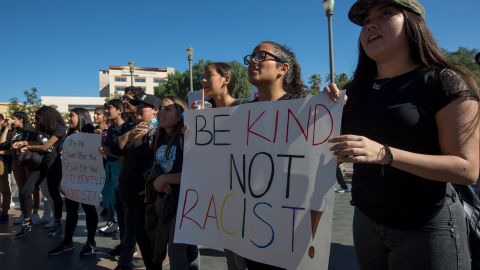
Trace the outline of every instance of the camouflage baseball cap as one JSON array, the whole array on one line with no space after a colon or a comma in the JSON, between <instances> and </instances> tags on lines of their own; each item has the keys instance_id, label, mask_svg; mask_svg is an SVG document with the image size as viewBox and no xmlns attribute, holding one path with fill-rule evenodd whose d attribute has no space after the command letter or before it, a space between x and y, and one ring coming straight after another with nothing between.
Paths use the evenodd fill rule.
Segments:
<instances>
[{"instance_id":1,"label":"camouflage baseball cap","mask_svg":"<svg viewBox=\"0 0 480 270\"><path fill-rule=\"evenodd\" d=\"M368 12L372 7L380 4L391 5L397 6L397 7L408 10L424 18L425 14L425 11L422 5L416 0L357 0L355 4L353 4L349 11L348 16L351 21L356 24L361 26L363 25L363 21L368 14Z\"/></svg>"}]
</instances>

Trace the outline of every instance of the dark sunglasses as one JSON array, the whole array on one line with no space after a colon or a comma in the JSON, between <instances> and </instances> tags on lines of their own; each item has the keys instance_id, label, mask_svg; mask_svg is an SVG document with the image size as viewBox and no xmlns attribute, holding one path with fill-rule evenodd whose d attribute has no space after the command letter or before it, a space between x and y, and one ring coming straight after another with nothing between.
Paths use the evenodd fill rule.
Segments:
<instances>
[{"instance_id":1,"label":"dark sunglasses","mask_svg":"<svg viewBox=\"0 0 480 270\"><path fill-rule=\"evenodd\" d=\"M283 64L287 62L285 61L279 57L269 52L265 51L258 51L248 55L247 55L243 58L244 62L245 65L249 65L252 59L253 59L257 62L261 62L269 60L272 60ZM274 59L267 59L267 55L272 57Z\"/></svg>"}]
</instances>

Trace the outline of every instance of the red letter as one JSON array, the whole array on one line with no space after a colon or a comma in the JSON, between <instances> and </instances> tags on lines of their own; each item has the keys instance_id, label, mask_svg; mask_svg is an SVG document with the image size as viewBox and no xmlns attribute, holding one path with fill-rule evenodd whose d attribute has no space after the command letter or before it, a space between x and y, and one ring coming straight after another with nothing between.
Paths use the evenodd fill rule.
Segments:
<instances>
[{"instance_id":1,"label":"red letter","mask_svg":"<svg viewBox=\"0 0 480 270\"><path fill-rule=\"evenodd\" d=\"M247 146L249 143L249 135L250 133L256 135L261 138L270 142L272 141L269 139L253 131L252 132L252 128L255 124L265 113L265 111L263 111L257 119L250 125L250 109L248 113L247 131Z\"/></svg>"},{"instance_id":2,"label":"red letter","mask_svg":"<svg viewBox=\"0 0 480 270\"><path fill-rule=\"evenodd\" d=\"M317 104L316 106L315 104L314 119L314 128L313 133L312 146L314 146L322 144L326 142L330 137L333 131L333 126L334 126L333 122L333 118L330 111L329 110L326 106L321 104ZM315 137L317 114L317 108L318 106L323 107L327 112L330 119L330 131L328 132L328 136L320 142L319 143L315 143Z\"/></svg>"},{"instance_id":3,"label":"red letter","mask_svg":"<svg viewBox=\"0 0 480 270\"><path fill-rule=\"evenodd\" d=\"M191 218L187 216L190 211L194 209L196 206L198 202L198 193L196 190L192 189L187 189L189 190L186 190L184 202L182 211L181 222L180 221L179 231L182 227L183 221L184 218L188 219L192 221L200 228L202 228L200 224L198 222ZM185 211L186 204L188 196L188 195L190 191L191 191L195 192L196 196L196 200L193 206L186 212Z\"/></svg>"},{"instance_id":4,"label":"red letter","mask_svg":"<svg viewBox=\"0 0 480 270\"><path fill-rule=\"evenodd\" d=\"M208 208L206 214L204 222L203 229L205 229L207 220L209 218L214 218L216 222L217 228L217 230L219 230L218 223L217 215L216 211L216 207L214 197L214 195L212 195L210 200ZM215 216L210 216L209 213L212 205L213 203L214 215Z\"/></svg>"},{"instance_id":5,"label":"red letter","mask_svg":"<svg viewBox=\"0 0 480 270\"><path fill-rule=\"evenodd\" d=\"M305 131L299 121L290 109L288 109L287 125L286 134L286 143L288 143L289 130L290 116L291 115L297 123L297 124L300 129L306 140L307 142L308 140L308 132L310 121L311 112L311 108L310 106L309 110L307 123Z\"/></svg>"}]
</instances>

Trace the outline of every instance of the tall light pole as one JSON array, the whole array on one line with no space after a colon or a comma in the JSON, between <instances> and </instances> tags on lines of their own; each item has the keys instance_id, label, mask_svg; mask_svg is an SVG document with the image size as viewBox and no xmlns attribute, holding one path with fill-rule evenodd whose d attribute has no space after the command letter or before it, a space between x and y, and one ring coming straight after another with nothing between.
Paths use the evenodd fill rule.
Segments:
<instances>
[{"instance_id":1,"label":"tall light pole","mask_svg":"<svg viewBox=\"0 0 480 270\"><path fill-rule=\"evenodd\" d=\"M193 77L192 68L192 64L194 49L190 46L186 49L187 55L187 56L189 63L189 71L190 87L190 91L193 91Z\"/></svg>"},{"instance_id":2,"label":"tall light pole","mask_svg":"<svg viewBox=\"0 0 480 270\"><path fill-rule=\"evenodd\" d=\"M323 8L325 9L328 20L329 43L329 52L330 72L330 76L329 74L330 79L330 83L335 83L334 66L334 58L333 47L332 20L334 4L334 0L322 0Z\"/></svg>"},{"instance_id":3,"label":"tall light pole","mask_svg":"<svg viewBox=\"0 0 480 270\"><path fill-rule=\"evenodd\" d=\"M133 76L135 68L135 63L133 61L129 61L128 64L130 74L131 82L131 87L133 87Z\"/></svg>"}]
</instances>

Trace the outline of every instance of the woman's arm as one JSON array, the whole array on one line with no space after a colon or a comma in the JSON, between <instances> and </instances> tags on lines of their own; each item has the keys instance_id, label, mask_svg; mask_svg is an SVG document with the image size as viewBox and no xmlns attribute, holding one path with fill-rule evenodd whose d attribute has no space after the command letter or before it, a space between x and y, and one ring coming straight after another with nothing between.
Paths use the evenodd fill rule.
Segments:
<instances>
[{"instance_id":1,"label":"woman's arm","mask_svg":"<svg viewBox=\"0 0 480 270\"><path fill-rule=\"evenodd\" d=\"M466 98L459 98L446 106L436 114L439 142L442 155L432 155L420 154L389 147L393 156L393 167L430 180L445 182L451 182L459 184L472 184L477 180L479 172L479 101ZM389 160L383 145L362 136L350 135L343 135L329 140L335 144L331 149L341 162L386 164Z\"/></svg>"},{"instance_id":2,"label":"woman's arm","mask_svg":"<svg viewBox=\"0 0 480 270\"><path fill-rule=\"evenodd\" d=\"M51 147L55 145L59 140L60 138L55 135L52 135L44 144L36 145L31 145L27 143L25 147L27 151L28 150L29 150L37 152L48 152Z\"/></svg>"},{"instance_id":3,"label":"woman's arm","mask_svg":"<svg viewBox=\"0 0 480 270\"><path fill-rule=\"evenodd\" d=\"M164 174L159 176L154 180L153 185L154 189L158 192L167 192L167 193L171 191L170 185L175 184L180 184L181 177L181 173L173 173L171 174Z\"/></svg>"}]
</instances>

